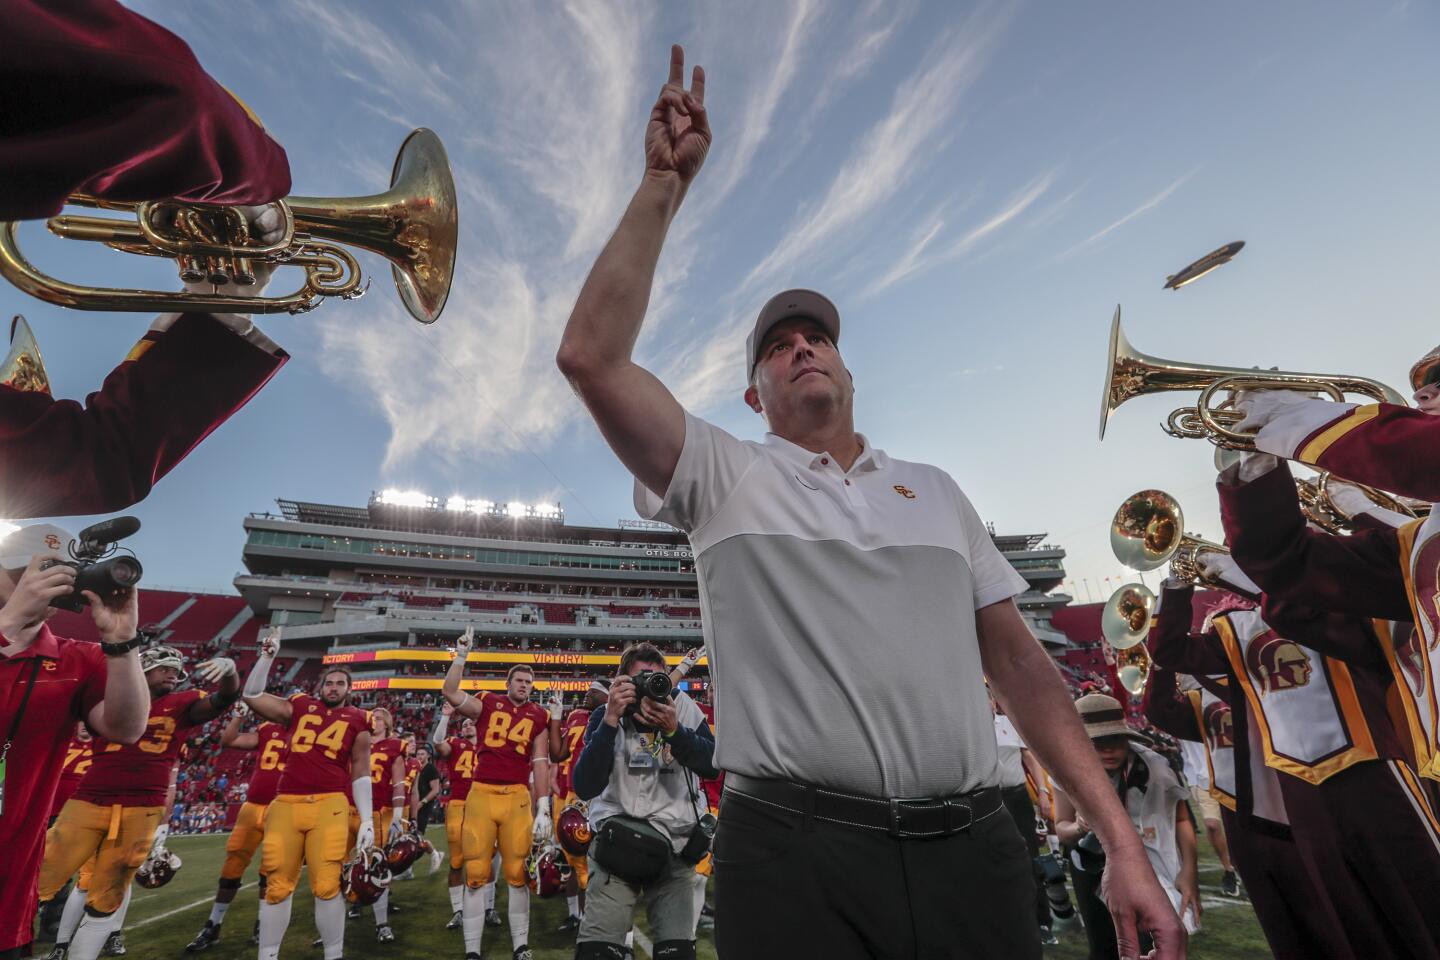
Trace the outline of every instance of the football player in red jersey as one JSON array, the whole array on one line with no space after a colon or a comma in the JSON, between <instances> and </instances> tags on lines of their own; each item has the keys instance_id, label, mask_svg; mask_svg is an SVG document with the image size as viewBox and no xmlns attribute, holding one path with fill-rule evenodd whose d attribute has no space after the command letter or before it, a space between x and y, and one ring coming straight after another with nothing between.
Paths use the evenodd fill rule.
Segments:
<instances>
[{"instance_id":1,"label":"football player in red jersey","mask_svg":"<svg viewBox=\"0 0 1440 960\"><path fill-rule=\"evenodd\" d=\"M439 718L430 739L438 757L446 766L448 787L444 801L447 844L450 867L447 885L453 913L445 928L453 930L462 924L462 894L464 885L462 832L466 801L473 782L477 758L476 743L476 726L474 720L462 718L459 737L447 737L448 724L455 708L448 702L442 705ZM499 919L496 913L495 920L498 926Z\"/></svg>"},{"instance_id":2,"label":"football player in red jersey","mask_svg":"<svg viewBox=\"0 0 1440 960\"><path fill-rule=\"evenodd\" d=\"M479 960L481 940L485 919L482 888L492 880L492 857L498 848L502 863L502 872L510 889L507 906L514 960L533 960L528 944L529 895L524 864L535 839L548 840L550 834L549 795L548 712L529 699L534 681L533 669L522 663L508 671L506 695L487 693L476 699L460 690L460 683L474 638L469 629L456 640L453 659L441 691L460 715L476 719L479 741L475 780L467 797L462 834L466 884L462 905L466 960ZM534 776L533 799L530 789L532 766Z\"/></svg>"},{"instance_id":3,"label":"football player in red jersey","mask_svg":"<svg viewBox=\"0 0 1440 960\"><path fill-rule=\"evenodd\" d=\"M140 660L150 692L151 706L145 734L132 746L95 738L92 765L46 836L46 855L41 870L39 891L42 902L50 900L88 859L95 858L83 917L70 944L68 956L82 960L94 960L119 922L117 914L128 895L131 878L148 856L164 848L169 829L164 817L168 791L184 740L183 731L219 717L238 698L239 682L234 661L221 657L197 667L197 678L220 685L217 693L208 696L196 688L177 692L176 687L186 678L180 653L172 647L156 644L142 651Z\"/></svg>"},{"instance_id":4,"label":"football player in red jersey","mask_svg":"<svg viewBox=\"0 0 1440 960\"><path fill-rule=\"evenodd\" d=\"M80 721L65 751L58 787L51 809L47 827L52 826L64 804L74 793L84 775L88 772L93 758L91 734L84 723ZM83 914L85 891L67 883L47 905L40 918L41 935L66 931L64 939L67 943Z\"/></svg>"},{"instance_id":5,"label":"football player in red jersey","mask_svg":"<svg viewBox=\"0 0 1440 960\"><path fill-rule=\"evenodd\" d=\"M404 784L405 768L404 743L395 733L393 716L387 708L378 707L371 711L371 759L372 801L375 835L380 843L385 844L400 834L405 816L406 792ZM392 942L395 938L388 923L389 893L388 888L372 906L376 924L376 940L382 943Z\"/></svg>"},{"instance_id":6,"label":"football player in red jersey","mask_svg":"<svg viewBox=\"0 0 1440 960\"><path fill-rule=\"evenodd\" d=\"M303 862L308 869L315 907L315 923L323 944L325 960L339 960L343 950L345 903L341 896L341 869L348 841L348 791L360 815L356 847L363 852L375 844L370 769L370 733L365 711L349 705L351 675L342 667L327 668L320 678L318 697L297 693L286 699L264 692L268 675L280 647L279 630L272 630L260 643L260 655L244 687L245 701L258 716L286 726L290 745L276 795L266 813L261 868L267 876L267 890L260 909L260 960L275 960L290 919L292 899Z\"/></svg>"},{"instance_id":7,"label":"football player in red jersey","mask_svg":"<svg viewBox=\"0 0 1440 960\"><path fill-rule=\"evenodd\" d=\"M553 801L555 823L559 823L561 814L567 807L581 803L573 790L570 778L573 765L579 754L591 712L608 700L608 688L603 681L597 680L592 682L585 695L582 707L573 710L560 721L561 704L558 698L550 703L549 741L550 758L555 767ZM588 882L588 857L575 855L566 850L564 854L571 867L576 886L575 895L567 895L568 917L559 927L560 932L577 932L584 908L584 892Z\"/></svg>"},{"instance_id":8,"label":"football player in red jersey","mask_svg":"<svg viewBox=\"0 0 1440 960\"><path fill-rule=\"evenodd\" d=\"M226 855L211 913L201 931L186 947L187 952L202 952L218 940L225 915L241 884L241 880L263 838L263 825L268 806L275 796L288 747L287 731L282 725L262 720L254 730L242 733L240 728L251 711L241 702L221 735L220 748L259 752L249 781L246 796L226 844ZM262 870L259 879L258 895L263 900L266 889L266 877Z\"/></svg>"}]
</instances>

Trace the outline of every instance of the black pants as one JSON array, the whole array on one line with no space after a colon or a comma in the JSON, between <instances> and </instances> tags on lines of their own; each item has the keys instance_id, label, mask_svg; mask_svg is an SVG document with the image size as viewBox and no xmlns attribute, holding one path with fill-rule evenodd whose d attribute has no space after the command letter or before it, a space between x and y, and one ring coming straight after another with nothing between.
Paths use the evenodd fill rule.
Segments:
<instances>
[{"instance_id":1,"label":"black pants","mask_svg":"<svg viewBox=\"0 0 1440 960\"><path fill-rule=\"evenodd\" d=\"M1076 900L1076 906L1082 917L1089 949L1088 960L1119 960L1117 936L1109 910L1099 895L1102 875L1098 873L1090 873L1075 868L1072 862L1070 872ZM1153 948L1153 940L1148 934L1140 933L1140 949L1143 954Z\"/></svg>"},{"instance_id":2,"label":"black pants","mask_svg":"<svg viewBox=\"0 0 1440 960\"><path fill-rule=\"evenodd\" d=\"M1000 810L953 836L930 840L894 840L882 831L842 826L765 806L727 792L723 798L714 852L716 947L721 960L763 960L792 957L822 957L828 960L1041 960L1041 949L1036 928L1032 863L1010 817Z\"/></svg>"},{"instance_id":3,"label":"black pants","mask_svg":"<svg viewBox=\"0 0 1440 960\"><path fill-rule=\"evenodd\" d=\"M1001 794L1004 804L1022 839L1026 841L1032 865L1032 874L1035 886L1036 920L1038 926L1049 926L1051 922L1050 909L1044 886L1044 876L1038 861L1040 851L1036 828L1035 807L1024 784L1012 787L1002 788Z\"/></svg>"}]
</instances>

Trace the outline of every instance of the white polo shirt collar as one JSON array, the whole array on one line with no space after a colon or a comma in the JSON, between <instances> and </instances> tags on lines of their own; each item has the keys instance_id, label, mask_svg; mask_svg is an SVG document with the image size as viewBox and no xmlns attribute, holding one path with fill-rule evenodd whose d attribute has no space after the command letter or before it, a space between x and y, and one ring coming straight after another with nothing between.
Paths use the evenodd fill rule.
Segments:
<instances>
[{"instance_id":1,"label":"white polo shirt collar","mask_svg":"<svg viewBox=\"0 0 1440 960\"><path fill-rule=\"evenodd\" d=\"M798 466L817 471L839 470L838 464L828 451L816 453L772 432L767 432L764 443L766 447ZM862 452L849 471L840 471L848 475L881 470L888 466L889 458L883 451L873 446L865 435L856 433L856 437L862 445Z\"/></svg>"}]
</instances>

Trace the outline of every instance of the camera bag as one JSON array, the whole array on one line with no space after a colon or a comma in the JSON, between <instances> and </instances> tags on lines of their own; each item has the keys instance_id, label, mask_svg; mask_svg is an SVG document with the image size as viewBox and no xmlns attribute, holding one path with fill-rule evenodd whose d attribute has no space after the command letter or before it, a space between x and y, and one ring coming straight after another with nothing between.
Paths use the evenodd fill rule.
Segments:
<instances>
[{"instance_id":1,"label":"camera bag","mask_svg":"<svg viewBox=\"0 0 1440 960\"><path fill-rule=\"evenodd\" d=\"M655 881L662 875L673 853L673 846L668 836L645 820L621 815L609 817L600 825L593 842L592 853L597 863L611 874L630 884L643 885Z\"/></svg>"}]
</instances>

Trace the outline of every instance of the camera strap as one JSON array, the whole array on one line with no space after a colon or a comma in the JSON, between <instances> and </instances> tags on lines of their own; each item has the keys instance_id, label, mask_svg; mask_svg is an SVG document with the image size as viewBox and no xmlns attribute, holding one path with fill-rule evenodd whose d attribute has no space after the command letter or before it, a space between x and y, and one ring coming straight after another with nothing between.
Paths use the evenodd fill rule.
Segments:
<instances>
[{"instance_id":1,"label":"camera strap","mask_svg":"<svg viewBox=\"0 0 1440 960\"><path fill-rule=\"evenodd\" d=\"M37 678L40 667L41 656L35 655L32 659L32 667L19 708L14 715L4 742L0 749L0 816L4 811L4 804L8 755L18 730Z\"/></svg>"}]
</instances>

